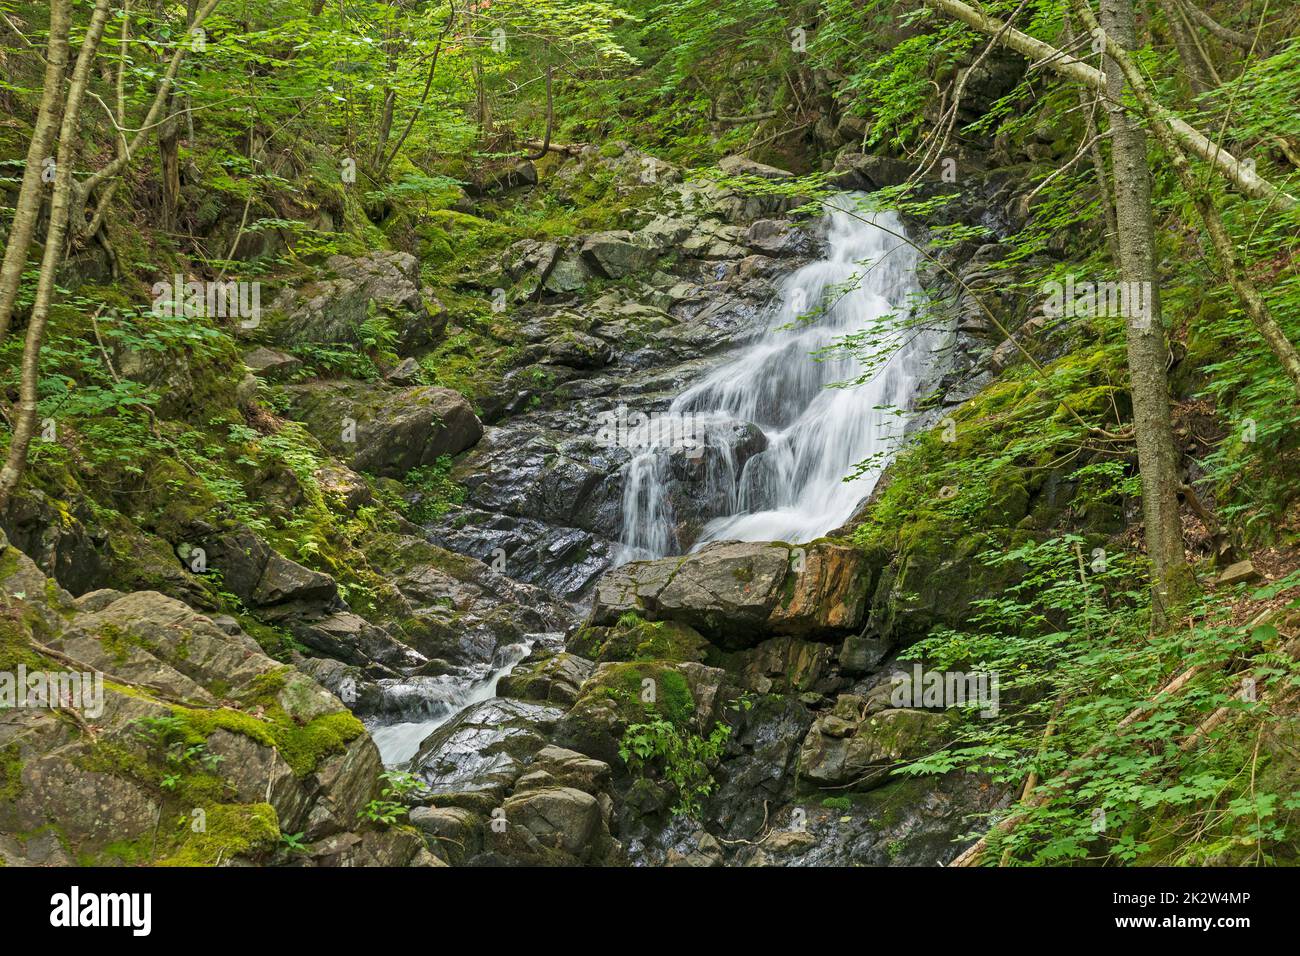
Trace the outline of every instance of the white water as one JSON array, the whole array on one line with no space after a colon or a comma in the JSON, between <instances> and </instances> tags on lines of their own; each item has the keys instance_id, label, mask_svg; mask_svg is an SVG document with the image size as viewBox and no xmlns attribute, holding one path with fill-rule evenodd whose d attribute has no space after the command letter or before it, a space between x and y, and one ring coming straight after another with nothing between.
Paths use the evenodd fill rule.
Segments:
<instances>
[{"instance_id":1,"label":"white water","mask_svg":"<svg viewBox=\"0 0 1300 956\"><path fill-rule=\"evenodd\" d=\"M696 416L696 423L752 422L764 432L769 447L737 468L735 455L725 448L708 458L708 478L724 495L728 507L705 526L695 546L714 540L803 542L814 539L845 523L870 492L902 435L905 419L897 413L908 406L932 350L926 334L902 327L910 311L910 298L919 293L915 250L885 230L902 236L904 228L895 213L853 214L855 195L848 193L833 200L827 223L828 255L795 271L781 283L781 298L767 329L670 404L670 415ZM666 486L672 478L669 453L661 449L639 453L624 469L622 560L658 557L678 551ZM857 380L865 368L841 350L817 360L813 355L846 334L874 329L873 349L888 344L897 349L866 384L832 389L831 384ZM859 463L879 454L872 466L848 482ZM821 304L822 310L800 324L798 319Z\"/></svg>"},{"instance_id":2,"label":"white water","mask_svg":"<svg viewBox=\"0 0 1300 956\"><path fill-rule=\"evenodd\" d=\"M529 654L531 642L501 646L495 652L490 673L478 682L467 683L464 679L450 675L427 678L414 678L380 682L385 699L381 710L402 712L417 719L371 726L369 730L385 766L391 766L411 760L427 736L468 707L495 697L498 682Z\"/></svg>"}]
</instances>

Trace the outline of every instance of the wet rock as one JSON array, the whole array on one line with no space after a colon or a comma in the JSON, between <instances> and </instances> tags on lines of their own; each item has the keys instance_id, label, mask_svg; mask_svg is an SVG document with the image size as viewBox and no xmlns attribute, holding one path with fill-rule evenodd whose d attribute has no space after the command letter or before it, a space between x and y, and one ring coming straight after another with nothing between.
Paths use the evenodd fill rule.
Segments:
<instances>
[{"instance_id":1,"label":"wet rock","mask_svg":"<svg viewBox=\"0 0 1300 956\"><path fill-rule=\"evenodd\" d=\"M525 768L530 758L546 745L549 733L564 712L552 707L505 699L492 699L468 708L427 737L410 763L410 769L427 787L435 805L461 806L487 813L501 801Z\"/></svg>"}]
</instances>

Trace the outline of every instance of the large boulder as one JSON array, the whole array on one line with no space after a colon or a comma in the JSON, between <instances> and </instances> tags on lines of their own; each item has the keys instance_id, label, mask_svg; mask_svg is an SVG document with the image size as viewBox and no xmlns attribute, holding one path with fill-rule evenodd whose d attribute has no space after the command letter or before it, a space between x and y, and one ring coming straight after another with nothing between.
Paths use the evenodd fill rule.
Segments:
<instances>
[{"instance_id":1,"label":"large boulder","mask_svg":"<svg viewBox=\"0 0 1300 956\"><path fill-rule=\"evenodd\" d=\"M799 758L800 778L820 787L853 787L864 790L887 783L890 769L904 762L924 756L941 746L951 725L951 718L943 712L896 708L873 711L866 701L854 695L841 695L834 709L818 718L804 739Z\"/></svg>"},{"instance_id":2,"label":"large boulder","mask_svg":"<svg viewBox=\"0 0 1300 956\"><path fill-rule=\"evenodd\" d=\"M207 571L220 573L223 586L250 607L259 608L286 605L326 608L337 602L337 587L333 578L326 574L314 571L282 555L259 535L244 526L229 530L219 530L203 522L194 522L188 529L190 540L180 542L181 558L193 565L195 548L202 548Z\"/></svg>"},{"instance_id":3,"label":"large boulder","mask_svg":"<svg viewBox=\"0 0 1300 956\"><path fill-rule=\"evenodd\" d=\"M333 255L325 262L330 277L280 291L265 308L264 331L275 343L288 347L304 344L347 343L359 344L359 328L369 319L381 313L391 319L398 334L398 350L404 352L433 343L444 331L448 314L421 283L418 260L407 252L375 251L360 257Z\"/></svg>"},{"instance_id":4,"label":"large boulder","mask_svg":"<svg viewBox=\"0 0 1300 956\"><path fill-rule=\"evenodd\" d=\"M874 566L867 552L821 540L805 547L763 542L718 542L687 556L626 564L606 574L598 583L591 615L592 624L609 625L631 611L651 620L670 620L688 624L722 647L750 647L775 634L804 634L831 639L861 627Z\"/></svg>"},{"instance_id":5,"label":"large boulder","mask_svg":"<svg viewBox=\"0 0 1300 956\"><path fill-rule=\"evenodd\" d=\"M739 694L740 690L729 685L726 671L694 662L627 662L600 664L582 687L578 700L558 722L551 737L552 742L610 764L621 763L618 752L623 733L628 725L645 721L650 714L661 715L680 727L690 727L705 734L722 715L725 701Z\"/></svg>"},{"instance_id":6,"label":"large boulder","mask_svg":"<svg viewBox=\"0 0 1300 956\"><path fill-rule=\"evenodd\" d=\"M549 734L564 713L555 707L497 698L468 707L452 720L435 730L421 745L408 767L427 788L432 802L441 806L458 806L484 813L499 805L534 755L547 745Z\"/></svg>"},{"instance_id":7,"label":"large boulder","mask_svg":"<svg viewBox=\"0 0 1300 956\"><path fill-rule=\"evenodd\" d=\"M426 386L398 389L360 382L322 381L289 386L293 412L328 450L347 461L352 469L385 477L403 478L413 468L434 464L441 456L454 456L477 443L483 434L483 427L466 398L449 388Z\"/></svg>"},{"instance_id":8,"label":"large boulder","mask_svg":"<svg viewBox=\"0 0 1300 956\"><path fill-rule=\"evenodd\" d=\"M281 833L303 834L306 862L400 865L432 862L418 841L383 828L358 827L358 811L377 794L380 756L361 724L336 697L300 671L269 658L230 618L214 620L159 592L93 591L75 600L0 537L0 643L0 669L87 674L78 697L63 700L66 716L41 705L13 708L0 723L4 797L0 802L0 862L19 865L126 864L234 865L275 862L283 852Z\"/></svg>"},{"instance_id":9,"label":"large boulder","mask_svg":"<svg viewBox=\"0 0 1300 956\"><path fill-rule=\"evenodd\" d=\"M592 795L571 787L547 787L516 794L505 801L503 808L507 823L501 852L525 862L552 864L568 862L586 862L609 841L598 800Z\"/></svg>"},{"instance_id":10,"label":"large boulder","mask_svg":"<svg viewBox=\"0 0 1300 956\"><path fill-rule=\"evenodd\" d=\"M658 253L654 246L626 231L612 231L590 235L581 246L581 254L586 263L600 275L610 279L620 279L650 268L656 260Z\"/></svg>"},{"instance_id":11,"label":"large boulder","mask_svg":"<svg viewBox=\"0 0 1300 956\"><path fill-rule=\"evenodd\" d=\"M106 553L107 533L95 523L93 511L83 501L69 505L55 501L38 489L30 489L12 498L0 519L0 524L14 545L30 556L46 573L57 579L62 586L76 595L102 585L107 571Z\"/></svg>"}]
</instances>

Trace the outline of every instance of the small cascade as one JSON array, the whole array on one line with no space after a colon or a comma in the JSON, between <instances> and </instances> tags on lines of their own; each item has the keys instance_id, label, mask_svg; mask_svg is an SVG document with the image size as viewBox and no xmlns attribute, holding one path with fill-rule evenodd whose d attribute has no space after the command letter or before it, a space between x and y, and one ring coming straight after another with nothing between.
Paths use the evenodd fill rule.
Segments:
<instances>
[{"instance_id":1,"label":"small cascade","mask_svg":"<svg viewBox=\"0 0 1300 956\"><path fill-rule=\"evenodd\" d=\"M916 250L899 238L905 229L895 213L856 214L857 194L843 194L829 202L826 256L791 273L781 285L781 299L766 329L673 401L666 416L692 419L687 430L705 436L703 495L714 509L690 545L716 540L809 541L845 523L869 494L902 435L906 420L898 411L908 407L928 365L933 347L927 334L907 325L913 297L919 294ZM621 561L654 558L683 551L669 493L680 464L681 452L652 445L625 465ZM845 335L870 329L875 349L893 349L865 383L842 389L831 386L858 380L865 372L859 360L839 350L823 353ZM762 449L739 462L735 443L714 437L729 422L735 429L757 426L765 440ZM860 463L871 464L850 480Z\"/></svg>"}]
</instances>

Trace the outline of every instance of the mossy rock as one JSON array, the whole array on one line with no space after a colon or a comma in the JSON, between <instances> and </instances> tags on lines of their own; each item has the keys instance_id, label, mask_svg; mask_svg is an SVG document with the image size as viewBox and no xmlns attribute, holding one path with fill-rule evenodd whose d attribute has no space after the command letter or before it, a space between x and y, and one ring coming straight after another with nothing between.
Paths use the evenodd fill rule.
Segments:
<instances>
[{"instance_id":1,"label":"mossy rock","mask_svg":"<svg viewBox=\"0 0 1300 956\"><path fill-rule=\"evenodd\" d=\"M687 661L702 662L708 655L712 645L697 631L688 625L673 621L650 622L633 613L623 615L611 628L593 628L589 630L604 632L604 637L594 655L597 662L662 661L683 662Z\"/></svg>"},{"instance_id":2,"label":"mossy rock","mask_svg":"<svg viewBox=\"0 0 1300 956\"><path fill-rule=\"evenodd\" d=\"M252 804L219 804L202 808L201 829L197 829L199 817L183 815L177 823L177 842L170 853L152 863L158 866L213 866L237 859L264 860L278 846L281 834L275 810L269 803Z\"/></svg>"}]
</instances>

